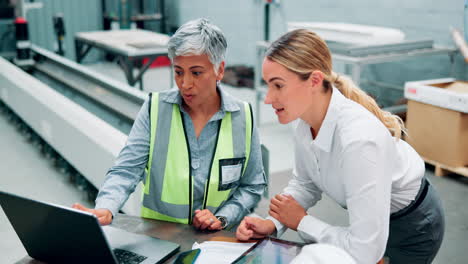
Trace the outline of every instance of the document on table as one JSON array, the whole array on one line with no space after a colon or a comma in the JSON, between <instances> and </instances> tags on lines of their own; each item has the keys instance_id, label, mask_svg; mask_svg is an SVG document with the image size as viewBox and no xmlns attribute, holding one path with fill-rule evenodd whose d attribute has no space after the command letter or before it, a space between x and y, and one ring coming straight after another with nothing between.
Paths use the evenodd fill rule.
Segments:
<instances>
[{"instance_id":1,"label":"document on table","mask_svg":"<svg viewBox=\"0 0 468 264\"><path fill-rule=\"evenodd\" d=\"M199 264L201 263L206 264L217 263L231 263L235 260L256 243L237 243L233 242L213 241L206 241L202 243L195 242L192 247L192 249L201 249L200 254L196 260L195 264Z\"/></svg>"}]
</instances>

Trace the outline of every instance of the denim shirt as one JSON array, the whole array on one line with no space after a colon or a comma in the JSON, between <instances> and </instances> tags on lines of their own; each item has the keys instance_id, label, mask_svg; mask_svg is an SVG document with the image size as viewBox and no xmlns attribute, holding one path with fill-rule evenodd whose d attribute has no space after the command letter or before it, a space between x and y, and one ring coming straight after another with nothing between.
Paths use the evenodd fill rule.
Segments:
<instances>
[{"instance_id":1,"label":"denim shirt","mask_svg":"<svg viewBox=\"0 0 468 264\"><path fill-rule=\"evenodd\" d=\"M115 216L138 184L145 177L145 167L149 158L150 140L150 130L149 103L147 98L140 110L131 130L126 143L118 156L114 165L109 170L96 200L96 208L107 208ZM193 210L202 208L205 185L209 174L211 159L215 150L219 121L224 117L226 112L234 112L240 110L236 99L218 87L218 91L221 97L221 107L211 118L205 126L197 139L193 123L190 116L182 106L183 101L178 89L172 89L160 94L162 100L169 103L178 104L183 116L183 120L186 130L188 141L190 145L191 169L194 184L193 201ZM258 202L264 190L266 183L263 173L262 159L258 133L254 122L254 127L252 136L250 158L239 186L228 201L213 214L217 216L225 216L230 226L234 225L241 221L244 216L249 213Z\"/></svg>"}]
</instances>

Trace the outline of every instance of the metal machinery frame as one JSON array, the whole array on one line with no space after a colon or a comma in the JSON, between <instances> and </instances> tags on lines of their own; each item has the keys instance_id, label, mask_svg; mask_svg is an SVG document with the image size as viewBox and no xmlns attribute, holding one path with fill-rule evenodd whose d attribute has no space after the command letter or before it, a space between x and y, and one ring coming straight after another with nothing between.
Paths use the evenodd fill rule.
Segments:
<instances>
[{"instance_id":1,"label":"metal machinery frame","mask_svg":"<svg viewBox=\"0 0 468 264\"><path fill-rule=\"evenodd\" d=\"M438 55L448 55L451 65L451 70L450 74L454 76L455 67L454 63L455 57L458 51L454 48L434 46L433 48L417 49L411 51L399 52L389 52L364 56L352 56L332 53L332 59L345 64L345 74L349 75L354 82L358 85L365 83L374 85L385 88L398 89L402 90L402 87L397 86L385 83L361 79L362 70L366 65L393 62L418 57ZM269 45L269 43L264 41L258 41L256 45L256 54L255 77L254 83L256 92L256 120L260 123L260 103L263 99L266 93L266 89L264 85L262 85L261 75L262 63L265 52ZM406 109L406 105L386 108L384 109L391 112L399 112ZM378 89L379 95L382 89Z\"/></svg>"},{"instance_id":2,"label":"metal machinery frame","mask_svg":"<svg viewBox=\"0 0 468 264\"><path fill-rule=\"evenodd\" d=\"M144 0L138 0L138 11L136 15L131 15L131 0L119 0L119 8L121 15L126 14L128 16L112 16L106 6L106 0L101 0L102 9L104 22L104 26L106 24L106 20L111 21L119 21L120 24L125 24L124 28L129 28L130 22L134 22L137 24L137 28L143 28L144 22L149 21L160 21L160 33L167 33L166 13L165 4L165 0L157 0L159 3L159 12L148 14L144 14L144 10L145 8L144 4ZM104 27L105 30L109 28Z\"/></svg>"}]
</instances>

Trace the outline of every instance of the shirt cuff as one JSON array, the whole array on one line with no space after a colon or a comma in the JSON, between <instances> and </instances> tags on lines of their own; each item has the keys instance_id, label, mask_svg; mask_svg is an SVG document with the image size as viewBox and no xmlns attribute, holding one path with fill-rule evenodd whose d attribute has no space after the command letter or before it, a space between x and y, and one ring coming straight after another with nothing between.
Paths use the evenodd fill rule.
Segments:
<instances>
[{"instance_id":1,"label":"shirt cuff","mask_svg":"<svg viewBox=\"0 0 468 264\"><path fill-rule=\"evenodd\" d=\"M271 216L269 216L265 219L270 220L274 223L274 224L276 228L276 232L275 236L280 238L287 229L287 227L280 222L278 220Z\"/></svg>"},{"instance_id":2,"label":"shirt cuff","mask_svg":"<svg viewBox=\"0 0 468 264\"><path fill-rule=\"evenodd\" d=\"M325 230L330 227L330 225L310 215L307 215L303 217L303 218L300 222L297 229L299 235L304 241L308 243L315 242L321 242L320 239L322 237Z\"/></svg>"},{"instance_id":3,"label":"shirt cuff","mask_svg":"<svg viewBox=\"0 0 468 264\"><path fill-rule=\"evenodd\" d=\"M107 200L109 199L104 200L100 199L101 200L96 201L96 204L95 209L107 209L111 211L113 218L117 215L120 209L120 205L114 201L112 200Z\"/></svg>"}]
</instances>

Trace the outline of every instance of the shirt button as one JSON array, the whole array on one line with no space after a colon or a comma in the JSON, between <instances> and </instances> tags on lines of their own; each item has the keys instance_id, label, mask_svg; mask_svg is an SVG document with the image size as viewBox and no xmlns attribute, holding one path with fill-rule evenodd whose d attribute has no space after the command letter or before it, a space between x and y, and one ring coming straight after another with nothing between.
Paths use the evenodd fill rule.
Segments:
<instances>
[{"instance_id":1,"label":"shirt button","mask_svg":"<svg viewBox=\"0 0 468 264\"><path fill-rule=\"evenodd\" d=\"M193 159L191 163L192 168L194 169L198 169L200 165L200 163L198 159Z\"/></svg>"}]
</instances>

